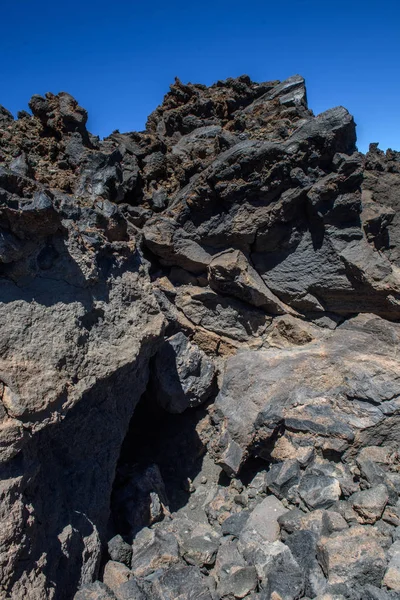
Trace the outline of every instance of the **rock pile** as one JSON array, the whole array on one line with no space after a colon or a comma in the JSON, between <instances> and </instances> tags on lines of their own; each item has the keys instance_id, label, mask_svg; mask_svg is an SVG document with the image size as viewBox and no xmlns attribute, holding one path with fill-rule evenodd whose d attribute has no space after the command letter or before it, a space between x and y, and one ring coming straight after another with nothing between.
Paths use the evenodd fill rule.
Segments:
<instances>
[{"instance_id":1,"label":"rock pile","mask_svg":"<svg viewBox=\"0 0 400 600\"><path fill-rule=\"evenodd\" d=\"M162 105L150 115L144 132L114 133L102 141L86 130L87 114L69 94L33 96L29 104L32 114L20 112L17 119L0 106L0 399L0 597L15 600L234 600L392 600L400 597L400 356L400 234L397 205L400 197L400 152L381 152L374 143L365 157L357 151L354 119L342 106L316 116L308 109L304 80L299 76L257 84L245 76L206 86L174 82Z\"/></svg>"}]
</instances>

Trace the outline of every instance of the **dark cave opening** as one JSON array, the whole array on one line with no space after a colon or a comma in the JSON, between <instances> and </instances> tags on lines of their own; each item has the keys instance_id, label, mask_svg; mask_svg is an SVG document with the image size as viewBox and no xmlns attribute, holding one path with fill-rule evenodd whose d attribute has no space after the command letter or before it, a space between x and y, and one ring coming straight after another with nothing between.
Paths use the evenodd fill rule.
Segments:
<instances>
[{"instance_id":1,"label":"dark cave opening","mask_svg":"<svg viewBox=\"0 0 400 600\"><path fill-rule=\"evenodd\" d=\"M150 380L147 390L142 396L136 408L123 444L117 466L111 501L111 513L109 527L109 537L118 534L130 543L139 530L163 518L166 514L173 513L188 504L191 493L191 483L200 472L206 452L206 448L199 436L197 428L207 414L207 405L189 409L181 414L170 414L157 404Z\"/></svg>"}]
</instances>

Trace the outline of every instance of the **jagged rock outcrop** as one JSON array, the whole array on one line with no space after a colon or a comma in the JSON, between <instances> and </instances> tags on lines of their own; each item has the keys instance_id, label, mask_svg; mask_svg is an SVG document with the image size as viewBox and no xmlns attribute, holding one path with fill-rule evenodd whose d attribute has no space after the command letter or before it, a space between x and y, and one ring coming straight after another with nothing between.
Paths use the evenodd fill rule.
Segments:
<instances>
[{"instance_id":1,"label":"jagged rock outcrop","mask_svg":"<svg viewBox=\"0 0 400 600\"><path fill-rule=\"evenodd\" d=\"M398 358L400 306L398 195L400 187L400 153L380 151L374 143L365 157L357 151L354 118L341 106L316 116L308 109L304 79L297 75L282 82L253 83L246 75L207 86L174 82L162 105L150 115L144 132L119 133L100 140L86 130L87 112L67 93L31 97L31 114L22 111L16 119L0 106L0 397L0 523L0 596L14 600L77 599L210 599L293 600L300 598L395 598L400 591L399 542L399 403ZM162 428L173 420L190 429L166 436ZM180 466L190 471L184 490L175 490ZM148 444L146 437L156 424L157 440ZM147 450L137 450L135 435Z\"/></svg>"}]
</instances>

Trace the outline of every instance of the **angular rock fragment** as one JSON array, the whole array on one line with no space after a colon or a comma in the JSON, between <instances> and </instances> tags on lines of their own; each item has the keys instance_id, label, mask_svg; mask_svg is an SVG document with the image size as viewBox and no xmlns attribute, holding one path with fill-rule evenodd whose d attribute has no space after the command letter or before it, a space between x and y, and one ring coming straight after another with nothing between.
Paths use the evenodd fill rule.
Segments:
<instances>
[{"instance_id":1,"label":"angular rock fragment","mask_svg":"<svg viewBox=\"0 0 400 600\"><path fill-rule=\"evenodd\" d=\"M317 547L317 556L330 584L339 584L358 585L363 586L368 583L379 586L382 580L385 571L386 563L385 553L379 543L379 537L373 528L358 526L331 535L330 537L322 538Z\"/></svg>"},{"instance_id":2,"label":"angular rock fragment","mask_svg":"<svg viewBox=\"0 0 400 600\"><path fill-rule=\"evenodd\" d=\"M353 507L360 517L360 522L372 524L381 517L389 498L388 492L385 485L382 484L356 493L349 499Z\"/></svg>"},{"instance_id":3,"label":"angular rock fragment","mask_svg":"<svg viewBox=\"0 0 400 600\"><path fill-rule=\"evenodd\" d=\"M251 513L244 526L240 535L240 540L248 532L255 532L263 539L269 542L273 542L277 540L279 536L279 529L278 519L288 511L279 500L273 496L269 496L257 505Z\"/></svg>"},{"instance_id":4,"label":"angular rock fragment","mask_svg":"<svg viewBox=\"0 0 400 600\"><path fill-rule=\"evenodd\" d=\"M201 567L206 566L211 566L214 564L219 544L214 540L212 540L209 536L205 535L206 536L198 536L192 537L184 542L181 546L181 550L183 557L187 563Z\"/></svg>"},{"instance_id":5,"label":"angular rock fragment","mask_svg":"<svg viewBox=\"0 0 400 600\"><path fill-rule=\"evenodd\" d=\"M174 567L168 570L154 581L152 588L155 600L212 600L212 596L205 580L197 567L186 567Z\"/></svg>"},{"instance_id":6,"label":"angular rock fragment","mask_svg":"<svg viewBox=\"0 0 400 600\"><path fill-rule=\"evenodd\" d=\"M338 480L333 477L326 476L310 475L305 474L301 480L298 489L299 495L309 509L330 508L339 498L341 494L341 489Z\"/></svg>"},{"instance_id":7,"label":"angular rock fragment","mask_svg":"<svg viewBox=\"0 0 400 600\"><path fill-rule=\"evenodd\" d=\"M180 332L165 341L158 352L155 359L155 376L157 380L156 394L158 403L170 413L180 413L188 408L197 406L205 401L213 393L215 376L215 368L212 360L199 348Z\"/></svg>"},{"instance_id":8,"label":"angular rock fragment","mask_svg":"<svg viewBox=\"0 0 400 600\"><path fill-rule=\"evenodd\" d=\"M217 592L221 598L228 597L243 598L256 589L258 584L258 577L256 567L231 564L232 565L225 565L223 569L220 570L219 581L217 588Z\"/></svg>"},{"instance_id":9,"label":"angular rock fragment","mask_svg":"<svg viewBox=\"0 0 400 600\"><path fill-rule=\"evenodd\" d=\"M260 309L252 308L237 300L221 296L209 289L191 286L180 289L176 298L176 305L191 322L205 329L223 336L242 342L247 342L262 335L265 331L270 322L270 318Z\"/></svg>"},{"instance_id":10,"label":"angular rock fragment","mask_svg":"<svg viewBox=\"0 0 400 600\"><path fill-rule=\"evenodd\" d=\"M179 561L179 550L177 540L173 534L144 528L136 537L133 543L131 569L134 575L138 577L142 577L150 574L158 569L169 567Z\"/></svg>"},{"instance_id":11,"label":"angular rock fragment","mask_svg":"<svg viewBox=\"0 0 400 600\"><path fill-rule=\"evenodd\" d=\"M103 583L115 593L118 588L123 584L127 582L131 578L132 574L131 570L125 565L121 563L112 560L107 562L104 568L103 579Z\"/></svg>"},{"instance_id":12,"label":"angular rock fragment","mask_svg":"<svg viewBox=\"0 0 400 600\"><path fill-rule=\"evenodd\" d=\"M116 561L126 565L130 567L132 555L132 547L127 543L123 539L120 535L115 535L108 543L108 552L110 557L112 561Z\"/></svg>"},{"instance_id":13,"label":"angular rock fragment","mask_svg":"<svg viewBox=\"0 0 400 600\"><path fill-rule=\"evenodd\" d=\"M208 267L208 279L212 288L221 293L234 296L241 300L257 307L261 307L271 314L281 314L285 311L285 307L281 302L266 286L262 279L248 261L243 253L238 250L234 251L228 250L213 257Z\"/></svg>"},{"instance_id":14,"label":"angular rock fragment","mask_svg":"<svg viewBox=\"0 0 400 600\"><path fill-rule=\"evenodd\" d=\"M388 588L396 592L400 593L400 542L396 541L390 548L388 553L389 557L389 562L383 580L383 584Z\"/></svg>"},{"instance_id":15,"label":"angular rock fragment","mask_svg":"<svg viewBox=\"0 0 400 600\"><path fill-rule=\"evenodd\" d=\"M83 586L74 596L74 600L117 600L113 592L104 584L98 581L94 582L94 583Z\"/></svg>"}]
</instances>

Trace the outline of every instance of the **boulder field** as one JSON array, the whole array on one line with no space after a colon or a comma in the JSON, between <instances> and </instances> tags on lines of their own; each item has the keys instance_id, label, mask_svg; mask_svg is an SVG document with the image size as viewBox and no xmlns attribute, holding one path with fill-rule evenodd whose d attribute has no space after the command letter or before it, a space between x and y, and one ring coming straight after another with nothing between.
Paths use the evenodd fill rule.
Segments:
<instances>
[{"instance_id":1,"label":"boulder field","mask_svg":"<svg viewBox=\"0 0 400 600\"><path fill-rule=\"evenodd\" d=\"M0 598L6 600L389 600L400 599L400 153L371 144L365 156L357 151L355 121L345 108L337 107L315 116L308 107L304 79L297 74L284 81L252 82L248 76L220 81L209 87L176 80L142 132L114 133L102 140L87 131L87 112L66 92L33 97L17 119L0 105Z\"/></svg>"}]
</instances>

